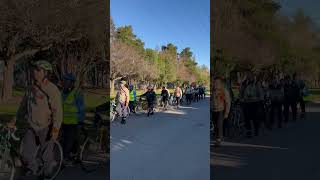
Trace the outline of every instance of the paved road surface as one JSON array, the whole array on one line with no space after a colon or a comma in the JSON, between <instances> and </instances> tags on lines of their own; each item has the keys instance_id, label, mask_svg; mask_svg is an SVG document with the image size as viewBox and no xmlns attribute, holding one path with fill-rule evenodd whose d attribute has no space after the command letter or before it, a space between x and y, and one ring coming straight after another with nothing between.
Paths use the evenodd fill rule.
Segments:
<instances>
[{"instance_id":1,"label":"paved road surface","mask_svg":"<svg viewBox=\"0 0 320 180\"><path fill-rule=\"evenodd\" d=\"M165 112L159 112L149 118L144 115L133 116L125 126L118 123L111 124L111 143L110 152L111 150L110 176L112 180L204 180L209 180L210 175L209 160L209 103L209 99L193 104L188 107L183 107L179 110L169 110Z\"/></svg>"},{"instance_id":2,"label":"paved road surface","mask_svg":"<svg viewBox=\"0 0 320 180\"><path fill-rule=\"evenodd\" d=\"M277 129L260 137L255 138L248 140L243 140L239 142L227 142L224 147L218 148L211 147L212 151L211 156L211 180L233 180L237 179L256 180L283 180L287 179L294 180L300 180L304 179L309 180L320 180L320 145L319 141L320 135L320 104L309 104L308 109L307 119L303 121L301 120L295 123L291 123L286 127L282 129Z\"/></svg>"},{"instance_id":3,"label":"paved road surface","mask_svg":"<svg viewBox=\"0 0 320 180\"><path fill-rule=\"evenodd\" d=\"M102 167L93 172L89 173L84 172L79 166L75 166L77 167L69 167L62 170L56 179L57 180L108 180L110 179L109 172L109 168L106 167L108 166ZM29 177L25 178L20 178L17 180L37 180L37 178L35 177ZM109 164L107 163L106 163L107 165Z\"/></svg>"}]
</instances>

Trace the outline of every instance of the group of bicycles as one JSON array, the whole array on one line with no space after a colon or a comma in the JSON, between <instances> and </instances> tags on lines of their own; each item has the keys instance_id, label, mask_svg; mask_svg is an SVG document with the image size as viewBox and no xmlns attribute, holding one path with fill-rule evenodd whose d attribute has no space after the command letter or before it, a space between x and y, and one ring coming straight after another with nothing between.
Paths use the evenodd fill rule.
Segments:
<instances>
[{"instance_id":1,"label":"group of bicycles","mask_svg":"<svg viewBox=\"0 0 320 180\"><path fill-rule=\"evenodd\" d=\"M80 128L79 146L76 151L72 154L75 164L80 165L81 169L86 172L89 173L94 171L101 167L105 166L109 155L108 136L108 126L109 122L107 121L106 116L102 116L103 112L95 110L95 121L85 121L84 125ZM0 124L0 180L14 180L23 175L23 173L26 168L26 164L24 164L21 153L22 153L21 139L18 134L22 134L23 129L17 129L16 127L12 127L8 124ZM48 139L45 145L41 148L39 143L37 150L32 154L30 154L35 160L39 168L36 173L31 175L41 179L46 178L44 179L52 180L56 178L64 167L63 160L63 151L60 143L62 139L58 138L57 140ZM53 158L49 163L44 160L49 147ZM50 167L50 174L45 173L48 169ZM61 136L62 132L60 132L60 138Z\"/></svg>"}]
</instances>

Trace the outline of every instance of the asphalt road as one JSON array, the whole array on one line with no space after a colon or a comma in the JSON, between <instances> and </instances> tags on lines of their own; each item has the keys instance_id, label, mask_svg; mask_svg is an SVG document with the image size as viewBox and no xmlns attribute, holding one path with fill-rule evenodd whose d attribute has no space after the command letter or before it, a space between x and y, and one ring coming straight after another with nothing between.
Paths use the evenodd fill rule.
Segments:
<instances>
[{"instance_id":1,"label":"asphalt road","mask_svg":"<svg viewBox=\"0 0 320 180\"><path fill-rule=\"evenodd\" d=\"M281 129L275 129L260 136L252 139L245 139L233 142L229 141L225 142L222 147L216 148L212 146L213 142L211 142L211 160L210 164L211 168L211 180L232 180L236 179L257 180L282 180L286 179L295 180L300 180L304 179L309 180L320 180L320 145L319 141L320 135L320 104L309 103L307 107L307 118L304 120L299 120L295 123L290 123L285 127Z\"/></svg>"},{"instance_id":2,"label":"asphalt road","mask_svg":"<svg viewBox=\"0 0 320 180\"><path fill-rule=\"evenodd\" d=\"M110 176L112 180L193 180L197 179L202 180L209 180L210 176L209 159L209 124L210 120L209 107L209 98L189 106L184 106L179 109L170 110L155 113L155 115L147 118L145 114L133 116L129 119L126 125L122 125L116 122L111 125L110 168Z\"/></svg>"}]
</instances>

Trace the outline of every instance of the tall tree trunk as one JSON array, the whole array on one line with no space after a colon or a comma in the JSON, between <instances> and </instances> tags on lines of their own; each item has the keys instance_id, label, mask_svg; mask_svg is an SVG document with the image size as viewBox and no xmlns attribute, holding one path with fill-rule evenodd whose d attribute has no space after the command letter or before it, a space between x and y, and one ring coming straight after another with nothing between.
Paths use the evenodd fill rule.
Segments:
<instances>
[{"instance_id":1,"label":"tall tree trunk","mask_svg":"<svg viewBox=\"0 0 320 180\"><path fill-rule=\"evenodd\" d=\"M114 95L115 89L114 82L115 84L115 79L111 79L110 82L110 95Z\"/></svg>"},{"instance_id":2,"label":"tall tree trunk","mask_svg":"<svg viewBox=\"0 0 320 180\"><path fill-rule=\"evenodd\" d=\"M12 59L8 61L7 66L4 66L3 79L2 89L1 100L3 102L5 102L12 98L13 87L14 79L14 69L15 61Z\"/></svg>"}]
</instances>

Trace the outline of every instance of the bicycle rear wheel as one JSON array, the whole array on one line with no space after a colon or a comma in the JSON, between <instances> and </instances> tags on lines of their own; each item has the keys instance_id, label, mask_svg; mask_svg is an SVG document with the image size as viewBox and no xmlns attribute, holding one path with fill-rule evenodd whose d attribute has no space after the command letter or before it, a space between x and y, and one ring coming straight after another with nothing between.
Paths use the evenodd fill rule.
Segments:
<instances>
[{"instance_id":1,"label":"bicycle rear wheel","mask_svg":"<svg viewBox=\"0 0 320 180\"><path fill-rule=\"evenodd\" d=\"M94 171L105 164L106 164L107 152L108 151L103 149L105 148L102 148L100 143L95 140L88 138L87 138L84 143L81 149L80 156L80 160L82 169L87 172L90 172Z\"/></svg>"},{"instance_id":2,"label":"bicycle rear wheel","mask_svg":"<svg viewBox=\"0 0 320 180\"><path fill-rule=\"evenodd\" d=\"M7 150L2 151L4 152L0 152L0 179L14 180L15 174L15 168L14 163Z\"/></svg>"},{"instance_id":3,"label":"bicycle rear wheel","mask_svg":"<svg viewBox=\"0 0 320 180\"><path fill-rule=\"evenodd\" d=\"M63 151L61 146L59 142L57 141L51 141L46 144L41 152L41 157L43 158L49 155L50 156L53 158L51 160L43 164L43 176L47 179L53 180L54 179L57 177L61 169L63 160ZM49 154L52 153L51 155Z\"/></svg>"}]
</instances>

